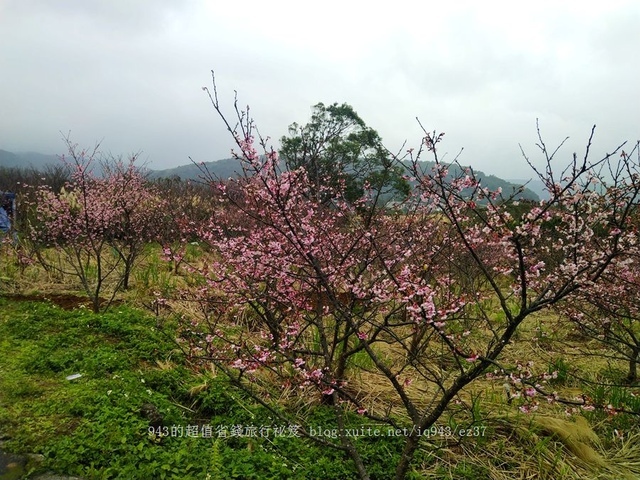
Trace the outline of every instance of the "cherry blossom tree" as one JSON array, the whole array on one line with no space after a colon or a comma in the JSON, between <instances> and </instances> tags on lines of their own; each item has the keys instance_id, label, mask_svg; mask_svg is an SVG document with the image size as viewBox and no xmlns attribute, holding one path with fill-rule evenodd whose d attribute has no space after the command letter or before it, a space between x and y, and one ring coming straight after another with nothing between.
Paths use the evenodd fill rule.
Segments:
<instances>
[{"instance_id":1,"label":"cherry blossom tree","mask_svg":"<svg viewBox=\"0 0 640 480\"><path fill-rule=\"evenodd\" d=\"M595 250L602 248L602 243L612 236L616 238L625 230L630 234L619 238L617 246L620 252L603 276L603 281L587 285L580 291L579 302L561 303L558 307L578 328L587 337L601 342L614 352L612 356L627 362L628 370L626 381L630 384L637 382L640 359L640 312L638 302L640 295L640 269L637 242L639 223L637 203L629 201L638 197L640 186L640 173L637 169L640 159L640 144L636 143L630 153L621 151L620 160L608 169L607 174L611 185L606 188L598 198L598 209L608 212L607 222L611 225L610 229L595 229L592 238ZM629 159L635 154L635 162ZM594 354L584 351L585 356Z\"/></svg>"},{"instance_id":2,"label":"cherry blossom tree","mask_svg":"<svg viewBox=\"0 0 640 480\"><path fill-rule=\"evenodd\" d=\"M132 268L146 242L152 240L155 226L163 210L163 202L145 182L141 173L135 166L136 157L132 157L126 166L122 163L114 163L101 177L92 173L99 160L98 145L92 150L82 150L67 138L68 155L60 159L71 169L71 178L59 192L46 185L38 186L30 202L32 212L28 234L36 247L37 258L46 269L76 277L84 291L90 299L95 312L108 308L118 291L127 285ZM101 295L107 291L110 296L104 304Z\"/></svg>"},{"instance_id":3,"label":"cherry blossom tree","mask_svg":"<svg viewBox=\"0 0 640 480\"><path fill-rule=\"evenodd\" d=\"M625 361L628 366L625 382L632 385L638 381L638 364L640 364L640 312L638 312L638 301L640 290L640 278L638 278L638 258L631 258L626 261L617 262L604 277L604 282L584 290L579 302L559 306L562 310L575 325L580 333L589 339L596 340L609 348L611 352L606 354L611 358ZM582 356L604 355L600 352L595 352L588 348L580 348Z\"/></svg>"},{"instance_id":4,"label":"cherry blossom tree","mask_svg":"<svg viewBox=\"0 0 640 480\"><path fill-rule=\"evenodd\" d=\"M467 304L481 305L488 299L492 310L470 315L462 322L470 333L462 343L452 338L455 322L447 318L439 334L446 338L452 355L474 360L472 368L459 373L441 397L434 410L426 409L417 424L423 428L431 424L440 410L445 408L448 397L489 369L498 366L502 373L510 369L500 367L500 355L513 338L520 325L534 312L578 298L580 293L595 287L606 288L609 273L627 256L637 254L636 229L630 227L630 220L635 211L640 185L637 170L638 164L623 154L619 159L615 154L621 147L593 162L589 158L594 131L589 138L584 156L580 159L574 154L572 161L557 177L554 173L554 157L558 151L549 152L538 130L539 146L545 161L545 172L540 174L525 156L550 193L550 198L531 208L518 219L510 214L510 206L516 202L514 195L506 197L500 192L491 192L482 188L480 180L469 174L452 182L442 182L444 165L437 158L437 144L442 140L441 136L426 134L422 147L432 152L439 168L435 175L422 175L414 166L414 172L419 180L422 197L437 205L454 230L453 235L445 242L456 246L477 267L486 283L480 291L465 289L462 293L469 296ZM473 355L465 354L466 342L477 337L476 332L481 333ZM405 447L405 457L410 461L414 440L409 438ZM429 323L429 316L422 312L418 320ZM471 195L460 195L464 188L473 188ZM397 472L403 470L404 456ZM497 320L491 316L497 312L501 314Z\"/></svg>"},{"instance_id":5,"label":"cherry blossom tree","mask_svg":"<svg viewBox=\"0 0 640 480\"><path fill-rule=\"evenodd\" d=\"M613 264L635 247L635 234L626 221L637 199L638 177L628 174L607 185L603 172L621 162L630 170L636 167L628 157L606 156L592 163L589 158L590 139L583 159L576 156L557 179L554 175L554 157L539 140L547 169L541 173L551 197L513 217L518 192L489 191L469 168L452 180L437 154L444 135L426 132L420 147L401 156L389 154L390 163L411 164L406 178L417 186L405 202L383 210L372 197L376 192L364 185L364 195L355 201L346 199L344 187L330 182L310 182L305 168L282 170L276 152L261 138L247 112L236 109L238 124L233 128L221 111L214 80L212 104L234 136L245 175L228 183L209 179L222 193L225 208L199 229L200 238L215 252L210 263L192 270L202 279L195 296L210 306L205 317L186 323L183 337L195 361L212 362L237 386L248 392L282 420L301 425L299 432L322 444L344 451L353 461L360 478L369 478L366 467L348 426L358 425L358 414L404 434L395 478L406 477L423 435L457 404L464 404L463 389L491 371L503 376L511 366L501 364L503 353L527 318L602 282ZM336 439L315 437L302 407L313 396L332 409L338 434ZM436 163L431 171L422 171L420 158L428 153ZM602 193L625 187L626 191L612 203ZM468 281L469 264L480 281ZM322 195L309 195L309 190L321 184ZM243 195L224 196L232 190ZM332 202L313 201L317 196Z\"/></svg>"},{"instance_id":6,"label":"cherry blossom tree","mask_svg":"<svg viewBox=\"0 0 640 480\"><path fill-rule=\"evenodd\" d=\"M144 171L137 165L138 155L131 155L126 162L121 158L112 159L102 162L102 176L95 186L104 191L104 198L109 200L109 208L116 214L109 226L106 240L124 263L121 271L122 289L128 289L130 277L133 268L149 242L159 239L162 232L166 230L166 225L171 223L168 206L168 199L162 197L159 188L147 181Z\"/></svg>"}]
</instances>

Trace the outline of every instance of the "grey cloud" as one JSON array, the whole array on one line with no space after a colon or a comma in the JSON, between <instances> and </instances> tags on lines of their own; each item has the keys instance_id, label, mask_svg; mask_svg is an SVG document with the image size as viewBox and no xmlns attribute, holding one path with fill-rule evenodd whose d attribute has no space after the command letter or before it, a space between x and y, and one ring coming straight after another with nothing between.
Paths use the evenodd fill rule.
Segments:
<instances>
[{"instance_id":1,"label":"grey cloud","mask_svg":"<svg viewBox=\"0 0 640 480\"><path fill-rule=\"evenodd\" d=\"M210 84L210 69L216 69L224 109L231 115L234 90L238 90L240 105L250 104L262 133L273 137L274 145L292 121L305 122L316 102L350 102L369 124L379 130L391 150L399 149L405 140L414 147L422 135L414 117L419 116L427 128L447 131L444 148L452 158L464 145L463 161L491 173L522 172L518 143L531 146L535 141L535 121L538 117L551 142L572 135L571 150L580 148L592 124L599 123L598 146L603 152L626 137L633 141L640 136L637 112L639 67L634 54L639 41L640 4L598 5L598 14L576 8L576 4L516 6L491 2L479 9L474 1L430 9L401 0L383 12L330 1L311 10L296 2L276 6L249 0L241 8L215 2L177 2L168 0L56 1L15 0L0 3L0 102L6 114L0 116L0 148L60 153L60 131L70 131L74 141L90 145L103 138L105 148L117 154L139 151L159 168L186 163L190 155L199 161L228 157L232 142L200 87Z\"/></svg>"}]
</instances>

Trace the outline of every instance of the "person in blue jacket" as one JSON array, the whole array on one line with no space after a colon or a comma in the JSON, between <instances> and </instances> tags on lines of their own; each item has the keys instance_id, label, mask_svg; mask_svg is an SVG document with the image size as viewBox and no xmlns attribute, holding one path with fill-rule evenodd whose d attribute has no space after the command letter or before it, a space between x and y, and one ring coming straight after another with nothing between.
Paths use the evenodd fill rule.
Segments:
<instances>
[{"instance_id":1,"label":"person in blue jacket","mask_svg":"<svg viewBox=\"0 0 640 480\"><path fill-rule=\"evenodd\" d=\"M7 233L8 233L11 228L11 222L8 214L6 210L3 206L0 206L0 232Z\"/></svg>"}]
</instances>

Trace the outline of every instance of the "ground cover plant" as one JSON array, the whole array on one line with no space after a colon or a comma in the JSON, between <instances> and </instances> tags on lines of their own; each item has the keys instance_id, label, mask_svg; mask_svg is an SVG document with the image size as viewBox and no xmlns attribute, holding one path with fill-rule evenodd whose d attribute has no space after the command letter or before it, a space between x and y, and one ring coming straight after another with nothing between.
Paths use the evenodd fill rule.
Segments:
<instances>
[{"instance_id":1,"label":"ground cover plant","mask_svg":"<svg viewBox=\"0 0 640 480\"><path fill-rule=\"evenodd\" d=\"M203 439L202 426L271 425L271 421L259 407L228 391L228 384L211 378L204 389L202 377L195 377L175 359L179 354L172 339L154 328L154 319L143 312L121 306L98 317L86 307L68 311L48 302L0 299L0 354L3 359L0 378L0 432L5 440L3 450L42 454L44 463L32 466L34 471L49 470L91 478L225 478L315 478L321 477L320 467L334 473L331 478L345 478L353 473L336 458L322 454L318 448L302 448L300 439L285 432L281 437L271 439L233 436L222 438L214 432ZM188 426L198 426L198 435L188 434ZM79 372L83 376L70 380L66 378ZM189 391L199 386L197 395Z\"/></svg>"}]
</instances>

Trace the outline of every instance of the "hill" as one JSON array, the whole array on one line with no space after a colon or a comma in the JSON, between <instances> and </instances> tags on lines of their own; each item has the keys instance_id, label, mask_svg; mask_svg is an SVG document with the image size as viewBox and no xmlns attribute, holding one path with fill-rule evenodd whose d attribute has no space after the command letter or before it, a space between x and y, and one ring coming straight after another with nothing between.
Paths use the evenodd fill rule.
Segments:
<instances>
[{"instance_id":1,"label":"hill","mask_svg":"<svg viewBox=\"0 0 640 480\"><path fill-rule=\"evenodd\" d=\"M183 180L202 180L204 168L211 176L223 179L237 176L241 170L239 160L232 158L198 164L191 163L168 169L157 170L149 169L149 175L150 179L167 178L179 178ZM28 168L43 169L50 165L59 165L59 158L55 155L48 155L32 152L16 153L0 149L0 168ZM479 171L475 171L476 176L481 180L482 185L492 190L499 188L507 195L526 182L517 180L510 181ZM535 182L531 182L525 190L519 196L524 199L539 200L543 193L542 189ZM432 167L434 162L421 162L422 169L427 173ZM449 168L452 177L461 173L459 167L454 165Z\"/></svg>"},{"instance_id":2,"label":"hill","mask_svg":"<svg viewBox=\"0 0 640 480\"><path fill-rule=\"evenodd\" d=\"M192 163L168 169L158 170L150 170L150 179L165 178L179 178L183 180L201 180L203 176L203 170L208 171L214 177L225 179L237 176L241 169L239 161L233 158L229 158L210 162L205 162L198 164Z\"/></svg>"},{"instance_id":3,"label":"hill","mask_svg":"<svg viewBox=\"0 0 640 480\"><path fill-rule=\"evenodd\" d=\"M502 191L504 196L506 197L517 191L521 186L525 185L528 181L512 180L506 180L491 174L486 174L479 170L474 169L473 172L475 176L480 182L482 186L487 188L491 191L496 191L499 187ZM527 185L523 191L515 196L521 199L526 200L539 201L541 197L536 189L530 188L534 181ZM448 179L452 179L464 174L463 170L464 166L459 166L454 164L450 164L448 170L449 170ZM424 173L429 173L435 165L435 162L430 161L420 162L420 167Z\"/></svg>"},{"instance_id":4,"label":"hill","mask_svg":"<svg viewBox=\"0 0 640 480\"><path fill-rule=\"evenodd\" d=\"M536 193L540 199L549 199L550 197L549 193L546 188L543 182L535 178L530 180L516 179L510 179L506 181L516 184L522 185L526 185L528 189Z\"/></svg>"},{"instance_id":5,"label":"hill","mask_svg":"<svg viewBox=\"0 0 640 480\"><path fill-rule=\"evenodd\" d=\"M0 150L0 167L11 168L31 168L40 169L44 168L48 165L54 164L55 165L60 163L59 159L57 155L49 155L33 152L29 152L15 153L4 150Z\"/></svg>"},{"instance_id":6,"label":"hill","mask_svg":"<svg viewBox=\"0 0 640 480\"><path fill-rule=\"evenodd\" d=\"M230 158L217 161L203 163L198 165L194 164L183 165L175 168L162 170L151 170L150 178L168 178L177 177L183 180L198 180L202 179L204 168L214 177L225 179L237 176L241 169L239 161L236 159ZM476 177L480 179L483 186L493 190L501 188L505 195L507 195L516 190L527 181L511 181L505 180L494 175L486 174L481 171L474 171ZM538 201L540 198L537 192L530 188L527 188L518 196L523 199ZM451 179L461 173L460 167L454 165L449 168L449 175ZM429 172L433 166L433 162L421 162L421 166L424 172Z\"/></svg>"}]
</instances>

